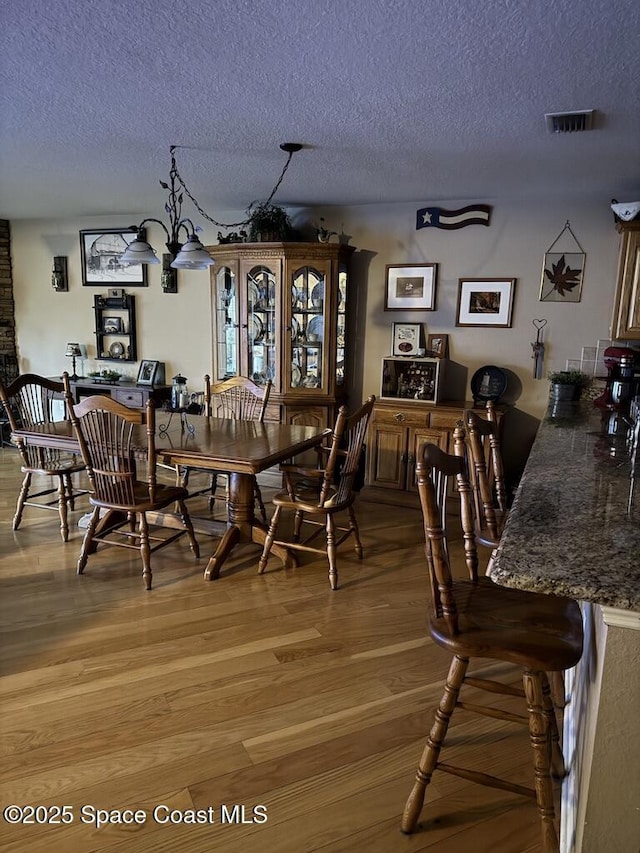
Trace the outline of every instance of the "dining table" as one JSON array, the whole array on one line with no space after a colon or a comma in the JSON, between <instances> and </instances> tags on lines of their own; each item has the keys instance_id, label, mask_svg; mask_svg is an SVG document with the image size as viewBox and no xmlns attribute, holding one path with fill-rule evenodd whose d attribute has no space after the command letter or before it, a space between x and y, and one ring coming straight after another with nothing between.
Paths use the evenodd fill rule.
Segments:
<instances>
[{"instance_id":1,"label":"dining table","mask_svg":"<svg viewBox=\"0 0 640 853\"><path fill-rule=\"evenodd\" d=\"M256 516L254 510L254 476L277 464L318 446L331 431L327 428L270 422L247 421L206 416L190 415L173 419L156 432L156 451L159 459L172 466L183 465L228 474L227 519L220 522L212 519L193 518L195 530L219 537L219 541L204 570L204 580L217 580L223 565L237 545L247 543L264 544L268 528ZM70 419L55 422L15 431L26 443L76 453L81 451ZM182 527L182 521L178 514L169 512L147 513L148 521L168 527ZM274 543L270 552L278 557L286 568L294 568L298 562L292 551ZM134 430L134 444L138 444L141 456L145 453L147 445L146 426L136 426Z\"/></svg>"}]
</instances>

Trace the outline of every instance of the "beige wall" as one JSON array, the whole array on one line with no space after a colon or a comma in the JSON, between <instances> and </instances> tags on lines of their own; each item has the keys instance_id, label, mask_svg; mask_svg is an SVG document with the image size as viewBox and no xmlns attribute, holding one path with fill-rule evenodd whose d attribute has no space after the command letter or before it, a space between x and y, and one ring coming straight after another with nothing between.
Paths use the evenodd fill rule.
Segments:
<instances>
[{"instance_id":1,"label":"beige wall","mask_svg":"<svg viewBox=\"0 0 640 853\"><path fill-rule=\"evenodd\" d=\"M547 318L545 373L564 366L566 359L580 357L581 347L608 337L616 271L618 238L607 199L597 206L553 200L544 203L494 203L490 227L472 226L459 230L415 229L416 210L433 200L399 205L371 205L294 214L298 222L324 216L327 227L348 234L357 250L352 280L358 348L354 366L355 397L380 392L380 359L390 351L391 323L399 320L424 321L428 332L449 332L452 359L467 367L466 388L473 372L483 364L496 364L511 371L515 382L508 395L522 412L539 419L547 406L548 382L532 379L531 341L535 339L533 318ZM78 230L82 228L120 227L143 220L144 214L85 218L74 221L15 221L11 223L18 347L21 370L55 375L70 366L64 356L66 341L77 341L88 345L89 359L95 359L93 296L107 287L82 287ZM128 288L137 295L138 358L165 360L169 377L180 371L196 386L210 369L212 357L210 293L208 272L179 272L179 294L163 294L160 285L160 267L149 267L149 288ZM455 328L458 277L517 277L512 329ZM578 303L541 303L538 298L543 255L568 221L587 255L582 300ZM413 313L383 311L385 264L423 261L439 263L437 311ZM69 256L69 293L55 293L49 285L52 256ZM158 226L151 225L147 231L159 255L163 248L163 236ZM202 242L216 243L217 229L203 229ZM470 201L448 200L437 203L448 209L464 206ZM135 377L138 365L132 365L129 372Z\"/></svg>"}]
</instances>

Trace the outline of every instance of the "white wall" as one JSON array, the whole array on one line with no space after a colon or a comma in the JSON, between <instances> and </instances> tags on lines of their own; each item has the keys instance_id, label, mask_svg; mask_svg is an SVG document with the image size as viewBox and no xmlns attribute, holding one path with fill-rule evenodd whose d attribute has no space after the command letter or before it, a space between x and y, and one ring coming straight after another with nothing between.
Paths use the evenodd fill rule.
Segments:
<instances>
[{"instance_id":1,"label":"white wall","mask_svg":"<svg viewBox=\"0 0 640 853\"><path fill-rule=\"evenodd\" d=\"M323 214L326 227L349 234L356 249L352 279L358 348L354 371L355 398L380 392L380 359L390 352L391 322L405 320L424 322L428 332L447 332L450 336L450 358L468 367L467 386L473 372L482 364L496 364L511 371L517 380L509 395L520 410L538 419L546 408L549 382L532 379L531 341L535 340L533 318L547 318L545 372L563 367L567 358L580 358L581 348L609 335L619 238L607 200L595 206L554 200L542 203L494 203L490 227L472 226L459 230L415 229L416 210L432 201L418 203L361 206L296 214L297 220L316 220ZM95 358L93 294L106 292L106 286L82 287L80 266L79 229L122 227L143 220L145 213L119 217L88 217L75 221L15 221L11 223L17 338L20 369L55 376L70 366L64 355L66 341L86 343L90 360ZM138 358L166 361L168 378L181 371L196 388L212 363L210 288L208 272L179 272L179 294L163 294L160 285L160 266L149 267L149 287L127 289L136 294ZM517 277L512 329L455 328L458 277ZM581 302L563 304L538 301L543 256L568 219L587 256ZM386 263L438 262L437 311L409 313L383 311ZM69 256L69 293L56 293L49 283L53 255ZM161 255L164 238L159 226L148 226L149 239ZM217 243L217 230L210 226L200 235L205 243ZM437 203L449 210L470 202L451 200ZM130 365L129 373L137 375L137 365Z\"/></svg>"}]
</instances>

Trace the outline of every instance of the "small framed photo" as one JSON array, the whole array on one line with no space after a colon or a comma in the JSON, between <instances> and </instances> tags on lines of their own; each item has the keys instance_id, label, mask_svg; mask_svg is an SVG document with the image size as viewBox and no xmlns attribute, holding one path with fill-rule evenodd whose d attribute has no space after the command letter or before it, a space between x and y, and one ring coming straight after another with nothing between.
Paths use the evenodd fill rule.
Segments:
<instances>
[{"instance_id":1,"label":"small framed photo","mask_svg":"<svg viewBox=\"0 0 640 853\"><path fill-rule=\"evenodd\" d=\"M137 380L136 379L138 385L147 385L152 386L156 380L156 377L158 372L159 362L150 360L143 360L140 364Z\"/></svg>"},{"instance_id":2,"label":"small framed photo","mask_svg":"<svg viewBox=\"0 0 640 853\"><path fill-rule=\"evenodd\" d=\"M516 278L505 279L499 278L483 278L481 279L459 279L456 326L495 327L511 327L512 313Z\"/></svg>"},{"instance_id":3,"label":"small framed photo","mask_svg":"<svg viewBox=\"0 0 640 853\"><path fill-rule=\"evenodd\" d=\"M147 286L147 267L143 264L128 264L122 262L122 257L130 243L136 239L138 229L125 228L121 229L80 230L81 263L82 267L82 282L84 286L101 285L112 285Z\"/></svg>"},{"instance_id":4,"label":"small framed photo","mask_svg":"<svg viewBox=\"0 0 640 853\"><path fill-rule=\"evenodd\" d=\"M393 323L392 342L392 355L397 356L417 356L422 346L422 324L397 323ZM424 355L424 350L420 354Z\"/></svg>"},{"instance_id":5,"label":"small framed photo","mask_svg":"<svg viewBox=\"0 0 640 853\"><path fill-rule=\"evenodd\" d=\"M104 334L119 334L123 333L123 319L120 317L103 317L103 330Z\"/></svg>"},{"instance_id":6,"label":"small framed photo","mask_svg":"<svg viewBox=\"0 0 640 853\"><path fill-rule=\"evenodd\" d=\"M433 357L440 358L448 358L448 334L438 333L428 334L427 345L428 354Z\"/></svg>"},{"instance_id":7,"label":"small framed photo","mask_svg":"<svg viewBox=\"0 0 640 853\"><path fill-rule=\"evenodd\" d=\"M399 265L386 265L386 285L384 310L436 310L437 263L414 265L409 264Z\"/></svg>"}]
</instances>

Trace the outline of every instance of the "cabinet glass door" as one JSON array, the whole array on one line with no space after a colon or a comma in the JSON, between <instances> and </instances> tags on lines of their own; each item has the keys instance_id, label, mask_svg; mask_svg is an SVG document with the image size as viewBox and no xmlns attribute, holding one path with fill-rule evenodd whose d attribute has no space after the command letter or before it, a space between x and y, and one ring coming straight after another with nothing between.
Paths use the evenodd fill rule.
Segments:
<instances>
[{"instance_id":1,"label":"cabinet glass door","mask_svg":"<svg viewBox=\"0 0 640 853\"><path fill-rule=\"evenodd\" d=\"M341 264L339 270L337 300L338 298L337 319L336 354L336 384L339 386L344 385L345 377L346 317L347 293L348 278L346 264Z\"/></svg>"},{"instance_id":2,"label":"cabinet glass door","mask_svg":"<svg viewBox=\"0 0 640 853\"><path fill-rule=\"evenodd\" d=\"M321 388L325 385L323 351L326 327L325 300L325 275L311 266L304 266L295 271L292 276L291 287L291 314L290 363L289 381L291 388Z\"/></svg>"},{"instance_id":3,"label":"cabinet glass door","mask_svg":"<svg viewBox=\"0 0 640 853\"><path fill-rule=\"evenodd\" d=\"M256 384L263 385L269 380L275 381L276 374L276 275L268 266L254 266L246 275L247 296L247 354L248 374Z\"/></svg>"},{"instance_id":4,"label":"cabinet glass door","mask_svg":"<svg viewBox=\"0 0 640 853\"><path fill-rule=\"evenodd\" d=\"M236 277L230 267L220 267L216 273L216 317L217 377L218 381L237 375L239 371L238 358L238 334L239 330L238 315L238 298Z\"/></svg>"}]
</instances>

